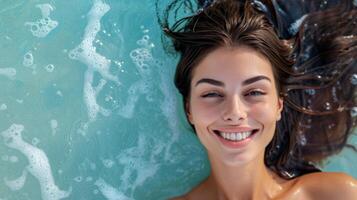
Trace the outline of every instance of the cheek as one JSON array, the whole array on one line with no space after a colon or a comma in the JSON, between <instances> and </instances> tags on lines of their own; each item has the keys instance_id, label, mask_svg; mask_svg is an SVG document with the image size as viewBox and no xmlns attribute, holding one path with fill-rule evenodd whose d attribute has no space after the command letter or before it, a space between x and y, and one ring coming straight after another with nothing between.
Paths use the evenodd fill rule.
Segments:
<instances>
[{"instance_id":1,"label":"cheek","mask_svg":"<svg viewBox=\"0 0 357 200\"><path fill-rule=\"evenodd\" d=\"M268 126L275 125L277 116L276 108L271 104L267 103L260 103L262 104L257 104L251 107L250 112L250 117L263 124L265 125L263 126Z\"/></svg>"},{"instance_id":2,"label":"cheek","mask_svg":"<svg viewBox=\"0 0 357 200\"><path fill-rule=\"evenodd\" d=\"M192 118L192 122L196 124L196 125L201 124L208 124L215 120L220 113L218 113L222 110L217 105L213 106L212 103L210 103L199 101L192 100L190 104L191 105L190 109Z\"/></svg>"}]
</instances>

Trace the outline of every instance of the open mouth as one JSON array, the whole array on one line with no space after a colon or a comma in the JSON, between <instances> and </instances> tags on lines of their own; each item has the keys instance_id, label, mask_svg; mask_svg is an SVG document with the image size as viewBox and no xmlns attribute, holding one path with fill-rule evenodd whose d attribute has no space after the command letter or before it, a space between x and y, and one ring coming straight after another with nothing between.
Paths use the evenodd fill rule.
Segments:
<instances>
[{"instance_id":1,"label":"open mouth","mask_svg":"<svg viewBox=\"0 0 357 200\"><path fill-rule=\"evenodd\" d=\"M254 135L260 130L258 129L254 129L250 131L238 132L223 132L216 130L214 130L214 133L221 138L223 138L225 140L233 142L237 142L242 141L248 138L250 138Z\"/></svg>"}]
</instances>

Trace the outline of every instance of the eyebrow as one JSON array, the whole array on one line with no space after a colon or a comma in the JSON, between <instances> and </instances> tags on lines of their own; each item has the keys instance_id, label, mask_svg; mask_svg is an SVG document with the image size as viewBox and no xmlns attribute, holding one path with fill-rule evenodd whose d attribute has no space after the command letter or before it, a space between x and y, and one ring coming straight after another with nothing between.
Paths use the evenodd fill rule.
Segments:
<instances>
[{"instance_id":1,"label":"eyebrow","mask_svg":"<svg viewBox=\"0 0 357 200\"><path fill-rule=\"evenodd\" d=\"M261 76L257 76L244 80L242 84L244 87L244 85L248 85L261 80L266 80L270 82L272 82L271 79L266 76L260 75ZM202 78L204 79L200 79L195 85L196 86L201 83L206 83L211 84L217 86L223 87L226 85L222 82L214 79L208 78Z\"/></svg>"}]
</instances>

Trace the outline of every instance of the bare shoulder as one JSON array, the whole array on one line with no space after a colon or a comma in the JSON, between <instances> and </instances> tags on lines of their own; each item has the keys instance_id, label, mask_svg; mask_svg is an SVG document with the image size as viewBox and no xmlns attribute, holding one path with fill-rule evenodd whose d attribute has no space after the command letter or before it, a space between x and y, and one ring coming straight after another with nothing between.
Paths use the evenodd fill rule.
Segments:
<instances>
[{"instance_id":1,"label":"bare shoulder","mask_svg":"<svg viewBox=\"0 0 357 200\"><path fill-rule=\"evenodd\" d=\"M312 199L340 199L349 200L349 199L353 200L357 199L357 180L350 176L344 173L330 172L321 172L319 173L313 173L302 176L299 181L307 195Z\"/></svg>"},{"instance_id":2,"label":"bare shoulder","mask_svg":"<svg viewBox=\"0 0 357 200\"><path fill-rule=\"evenodd\" d=\"M208 188L209 186L207 179L206 180L202 182L191 190L187 194L170 199L171 200L208 200L212 199L213 195L212 194L212 190Z\"/></svg>"}]
</instances>

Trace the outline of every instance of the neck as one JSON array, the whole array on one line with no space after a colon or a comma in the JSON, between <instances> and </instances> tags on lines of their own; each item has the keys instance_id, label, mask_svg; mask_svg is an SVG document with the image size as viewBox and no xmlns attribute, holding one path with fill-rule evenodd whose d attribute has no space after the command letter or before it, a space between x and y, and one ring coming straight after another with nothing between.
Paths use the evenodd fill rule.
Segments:
<instances>
[{"instance_id":1,"label":"neck","mask_svg":"<svg viewBox=\"0 0 357 200\"><path fill-rule=\"evenodd\" d=\"M278 193L282 190L281 182L282 180L275 173L271 171L265 166L264 161L263 155L260 159L255 159L249 163L233 165L226 164L221 161L210 159L211 165L211 174L208 181L212 189L213 187L218 200L243 200L248 199L252 200L257 199L272 199Z\"/></svg>"}]
</instances>

